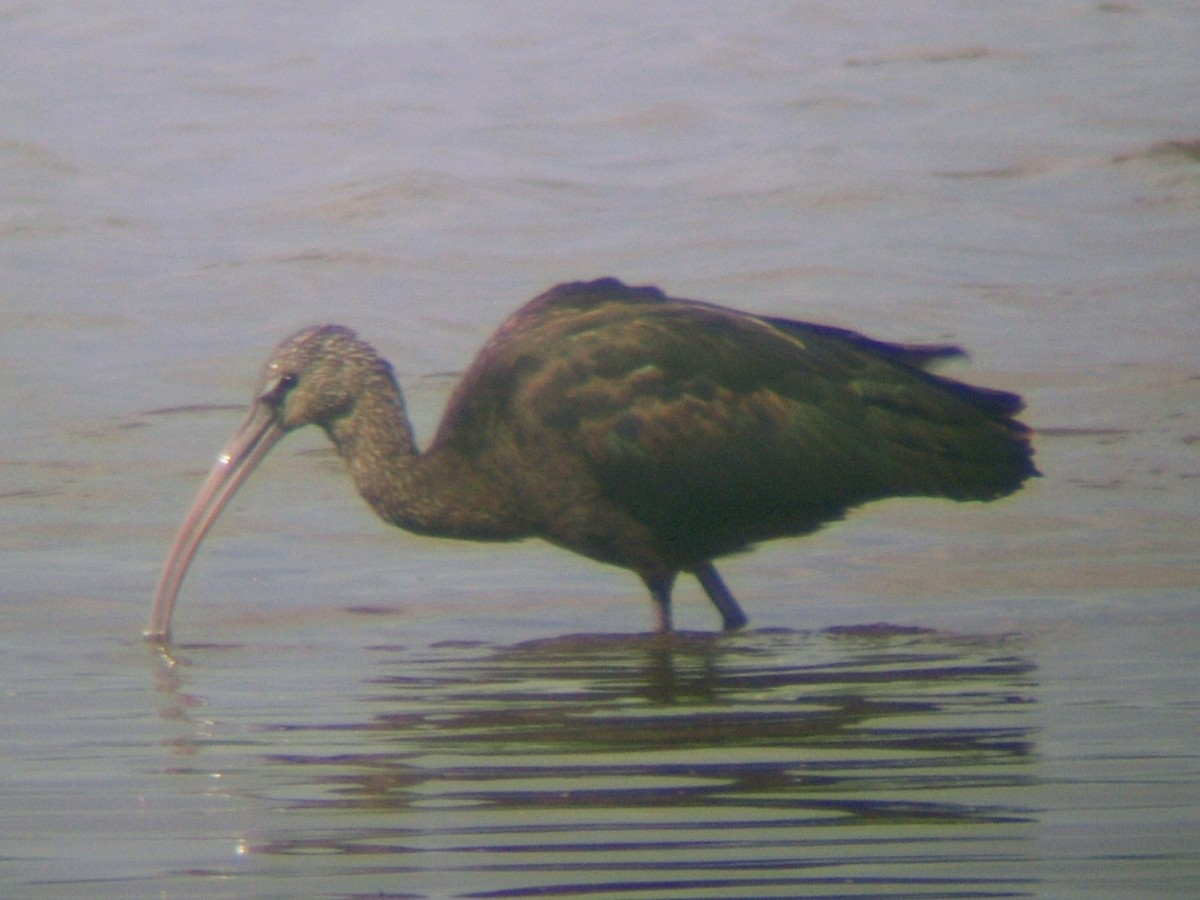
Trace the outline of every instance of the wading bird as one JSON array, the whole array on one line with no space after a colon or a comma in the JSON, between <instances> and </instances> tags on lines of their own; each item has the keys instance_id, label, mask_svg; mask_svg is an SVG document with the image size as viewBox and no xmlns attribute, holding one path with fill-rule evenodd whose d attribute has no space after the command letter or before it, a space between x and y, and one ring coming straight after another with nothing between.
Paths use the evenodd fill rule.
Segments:
<instances>
[{"instance_id":1,"label":"wading bird","mask_svg":"<svg viewBox=\"0 0 1200 900\"><path fill-rule=\"evenodd\" d=\"M419 452L392 367L353 332L336 324L306 329L283 341L262 370L250 411L203 484L166 559L146 636L165 643L179 586L201 540L240 485L282 435L305 424L322 426L349 470L360 494L383 519L416 533L489 542L538 537L595 560L631 569L641 577L655 602L657 629L671 629L671 589L679 571L695 575L730 630L748 621L711 561L766 539L809 533L863 502L901 495L985 501L1009 495L1034 473L1029 429L1012 418L1023 406L1017 395L968 385L924 371L935 360L963 354L955 346L886 344L843 329L744 313L708 303L669 298L659 290L603 279L559 285L529 302L501 325L460 380L430 447Z\"/></svg>"}]
</instances>

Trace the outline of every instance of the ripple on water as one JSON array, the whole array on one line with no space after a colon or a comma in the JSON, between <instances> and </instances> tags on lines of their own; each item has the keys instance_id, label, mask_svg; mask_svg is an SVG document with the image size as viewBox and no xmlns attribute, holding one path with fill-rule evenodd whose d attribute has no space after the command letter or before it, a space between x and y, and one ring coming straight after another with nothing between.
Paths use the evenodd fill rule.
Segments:
<instances>
[{"instance_id":1,"label":"ripple on water","mask_svg":"<svg viewBox=\"0 0 1200 900\"><path fill-rule=\"evenodd\" d=\"M900 891L923 896L1019 896L1032 889L1027 874L1030 835L1035 671L1016 638L955 636L917 629L864 626L816 633L760 631L736 635L681 634L673 636L578 635L501 647L475 642L448 642L418 649L377 646L374 673L337 723L272 721L237 730L237 752L257 755L243 781L271 824L244 845L245 854L270 870L271 859L302 867L310 889L326 877L339 887L466 896L715 896L737 894L860 896Z\"/></svg>"}]
</instances>

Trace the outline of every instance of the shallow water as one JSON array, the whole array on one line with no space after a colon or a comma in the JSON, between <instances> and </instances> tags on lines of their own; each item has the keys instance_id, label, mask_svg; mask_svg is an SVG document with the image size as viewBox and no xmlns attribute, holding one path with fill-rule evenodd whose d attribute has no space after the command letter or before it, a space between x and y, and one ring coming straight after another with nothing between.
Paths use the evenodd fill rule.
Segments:
<instances>
[{"instance_id":1,"label":"shallow water","mask_svg":"<svg viewBox=\"0 0 1200 900\"><path fill-rule=\"evenodd\" d=\"M6 424L0 431L0 895L7 897L568 896L1187 897L1199 879L1200 437L1200 303L1199 18L1178 4L756 4L754 14L723 4L404 5L9 4L0 8L0 396ZM242 411L259 361L282 335L317 320L352 324L396 362L419 433L430 435L457 372L505 314L556 281L608 274L743 308L857 327L883 339L962 342L973 356L948 374L1025 394L1044 478L995 505L883 502L804 540L776 542L721 566L752 621L746 633L709 635L717 619L693 585L680 585L675 639L646 637L651 612L637 580L533 542L504 548L406 536L370 518L318 434L290 436L226 512L184 585L170 656L140 641L158 568L188 500Z\"/></svg>"},{"instance_id":2,"label":"shallow water","mask_svg":"<svg viewBox=\"0 0 1200 900\"><path fill-rule=\"evenodd\" d=\"M184 744L176 776L204 781L213 765L232 767L229 791L253 796L260 817L237 849L255 858L248 868L217 860L211 875L269 883L272 877L304 878L305 890L393 891L488 896L632 895L647 889L703 895L807 893L847 879L872 888L949 890L998 895L1028 883L1021 870L1032 851L1033 667L1006 641L883 631L829 635L761 631L737 638L685 635L672 639L582 635L505 647L454 641L415 651L385 645L368 651L370 674L352 694L321 715L287 715ZM202 649L196 659L239 661L243 648ZM169 709L186 723L195 720L185 701ZM236 771L248 752L259 758L252 771Z\"/></svg>"}]
</instances>

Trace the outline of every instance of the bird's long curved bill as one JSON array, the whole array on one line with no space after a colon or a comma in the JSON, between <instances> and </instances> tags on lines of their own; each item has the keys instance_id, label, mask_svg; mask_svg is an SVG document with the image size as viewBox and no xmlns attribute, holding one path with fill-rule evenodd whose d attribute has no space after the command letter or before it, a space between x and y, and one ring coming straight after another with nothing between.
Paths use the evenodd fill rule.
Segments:
<instances>
[{"instance_id":1,"label":"bird's long curved bill","mask_svg":"<svg viewBox=\"0 0 1200 900\"><path fill-rule=\"evenodd\" d=\"M217 461L199 490L183 522L166 559L157 588L149 626L144 633L147 639L161 643L169 641L171 616L182 581L197 550L207 532L228 502L253 470L285 432L276 422L273 409L266 403L256 402L248 416L219 455Z\"/></svg>"}]
</instances>

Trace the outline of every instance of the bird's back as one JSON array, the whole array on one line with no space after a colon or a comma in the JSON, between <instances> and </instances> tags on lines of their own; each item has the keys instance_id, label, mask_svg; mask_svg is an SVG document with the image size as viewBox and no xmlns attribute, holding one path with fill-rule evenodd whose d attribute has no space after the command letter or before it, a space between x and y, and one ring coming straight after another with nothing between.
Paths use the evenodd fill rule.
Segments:
<instances>
[{"instance_id":1,"label":"bird's back","mask_svg":"<svg viewBox=\"0 0 1200 900\"><path fill-rule=\"evenodd\" d=\"M668 298L655 288L632 288L612 279L560 285L531 301L502 325L476 358L452 398L433 447L452 447L468 456L504 453L509 469L536 459L546 478L591 479L586 488L652 535L662 559L682 565L737 550L757 540L809 531L862 502L893 496L942 496L960 500L989 500L1011 493L1034 472L1028 429L1012 418L1023 406L1017 395L971 386L924 371L929 362L961 353L952 347L891 345L842 329L746 314L710 304ZM594 548L589 555L605 558L605 548ZM536 470L512 477L538 478Z\"/></svg>"}]
</instances>

